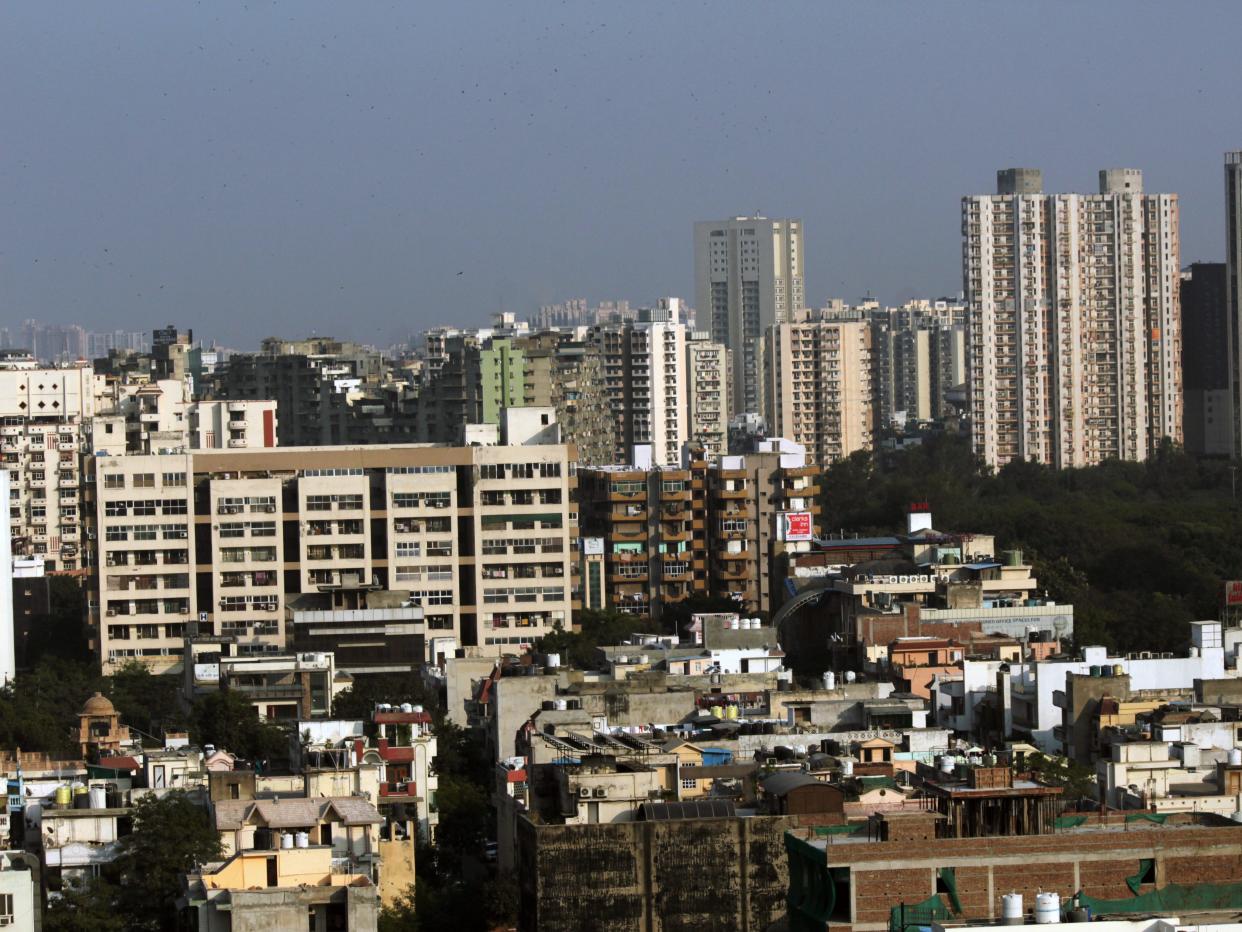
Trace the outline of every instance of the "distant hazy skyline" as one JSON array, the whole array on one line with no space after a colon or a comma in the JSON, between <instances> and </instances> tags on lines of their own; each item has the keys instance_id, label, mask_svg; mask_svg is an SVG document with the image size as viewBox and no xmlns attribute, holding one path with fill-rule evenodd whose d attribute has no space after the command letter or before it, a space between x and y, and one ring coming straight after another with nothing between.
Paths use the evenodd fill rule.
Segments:
<instances>
[{"instance_id":1,"label":"distant hazy skyline","mask_svg":"<svg viewBox=\"0 0 1242 932\"><path fill-rule=\"evenodd\" d=\"M1242 147L1242 96L1237 70L1242 3L1204 3L601 3L259 2L121 3L10 1L0 9L0 90L4 127L0 158L0 327L31 317L106 331L178 323L205 339L247 348L266 335L332 334L380 344L438 323L483 323L499 309L525 314L572 296L651 302L661 294L693 298L692 223L755 211L805 221L807 303L872 294L885 302L958 293L960 285L959 197L993 191L995 170L1010 166L1042 167L1047 191L1094 191L1100 167L1142 168L1147 189L1181 195L1182 263L1224 257L1223 152Z\"/></svg>"}]
</instances>

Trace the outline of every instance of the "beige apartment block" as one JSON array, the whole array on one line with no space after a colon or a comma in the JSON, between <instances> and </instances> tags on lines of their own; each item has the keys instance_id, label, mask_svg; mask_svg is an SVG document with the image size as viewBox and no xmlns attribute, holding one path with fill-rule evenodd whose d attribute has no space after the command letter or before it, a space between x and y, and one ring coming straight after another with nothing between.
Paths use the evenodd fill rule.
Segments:
<instances>
[{"instance_id":1,"label":"beige apartment block","mask_svg":"<svg viewBox=\"0 0 1242 932\"><path fill-rule=\"evenodd\" d=\"M425 637L499 651L515 649L570 621L572 590L571 561L576 517L571 505L573 447L550 445L455 447L424 445L391 445L204 451L164 455L100 456L95 460L101 566L97 623L101 658L105 671L135 659L161 672L180 669L187 635L230 639L242 656L276 653L289 647L290 599L300 595L371 589L401 592L406 603L422 607Z\"/></svg>"},{"instance_id":2,"label":"beige apartment block","mask_svg":"<svg viewBox=\"0 0 1242 932\"><path fill-rule=\"evenodd\" d=\"M962 199L963 271L969 314L967 343L969 404L975 450L989 465L1000 466L1015 458L1028 458L1059 467L1089 466L1111 458L1143 460L1166 438L1182 441L1178 202L1176 194L1144 194L1141 172L1131 169L1102 170L1098 195L1044 194L1038 169L1010 169L998 173L998 194Z\"/></svg>"},{"instance_id":3,"label":"beige apartment block","mask_svg":"<svg viewBox=\"0 0 1242 932\"><path fill-rule=\"evenodd\" d=\"M40 367L24 352L0 355L0 459L10 475L9 510L13 556L42 558L47 570L78 570L88 565L89 553L83 546L82 510L83 452L88 440L88 424L95 411L97 379L89 365L63 369Z\"/></svg>"},{"instance_id":4,"label":"beige apartment block","mask_svg":"<svg viewBox=\"0 0 1242 932\"><path fill-rule=\"evenodd\" d=\"M770 329L765 354L765 370L769 379L767 420L771 435L789 439L805 448L808 463L825 466L859 450L871 448L875 426L875 402L872 381L871 352L872 328L863 320L839 320L829 313L803 311L794 322L775 325Z\"/></svg>"}]
</instances>

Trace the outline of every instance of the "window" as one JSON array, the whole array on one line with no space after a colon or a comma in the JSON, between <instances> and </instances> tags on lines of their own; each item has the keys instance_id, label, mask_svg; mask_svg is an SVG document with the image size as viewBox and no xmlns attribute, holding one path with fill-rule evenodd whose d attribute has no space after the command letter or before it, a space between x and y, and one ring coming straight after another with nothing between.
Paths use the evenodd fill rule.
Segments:
<instances>
[{"instance_id":1,"label":"window","mask_svg":"<svg viewBox=\"0 0 1242 932\"><path fill-rule=\"evenodd\" d=\"M142 473L133 475L133 488L155 488L155 475L152 473Z\"/></svg>"},{"instance_id":2,"label":"window","mask_svg":"<svg viewBox=\"0 0 1242 932\"><path fill-rule=\"evenodd\" d=\"M164 487L184 487L186 484L186 473L182 472L175 472L171 473L163 473L162 479Z\"/></svg>"},{"instance_id":3,"label":"window","mask_svg":"<svg viewBox=\"0 0 1242 932\"><path fill-rule=\"evenodd\" d=\"M122 474L106 474L104 477L104 485L105 489L121 489L125 488L125 476Z\"/></svg>"}]
</instances>

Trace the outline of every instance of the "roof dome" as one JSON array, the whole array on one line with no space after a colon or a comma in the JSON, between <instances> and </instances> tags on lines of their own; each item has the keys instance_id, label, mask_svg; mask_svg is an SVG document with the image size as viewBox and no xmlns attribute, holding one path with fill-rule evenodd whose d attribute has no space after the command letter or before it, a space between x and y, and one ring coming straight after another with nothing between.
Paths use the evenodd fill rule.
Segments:
<instances>
[{"instance_id":1,"label":"roof dome","mask_svg":"<svg viewBox=\"0 0 1242 932\"><path fill-rule=\"evenodd\" d=\"M85 703L80 714L84 716L106 716L115 714L115 709L113 703L107 698L97 691Z\"/></svg>"}]
</instances>

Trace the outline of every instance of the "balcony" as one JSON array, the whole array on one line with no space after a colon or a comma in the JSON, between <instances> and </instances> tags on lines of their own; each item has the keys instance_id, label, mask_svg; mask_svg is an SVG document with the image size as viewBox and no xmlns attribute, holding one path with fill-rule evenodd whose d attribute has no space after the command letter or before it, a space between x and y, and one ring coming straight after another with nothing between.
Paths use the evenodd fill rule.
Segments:
<instances>
[{"instance_id":1,"label":"balcony","mask_svg":"<svg viewBox=\"0 0 1242 932\"><path fill-rule=\"evenodd\" d=\"M60 452L73 452L79 450L79 443L76 441L71 441L61 440L57 445L57 450Z\"/></svg>"},{"instance_id":2,"label":"balcony","mask_svg":"<svg viewBox=\"0 0 1242 932\"><path fill-rule=\"evenodd\" d=\"M62 477L58 480L57 487L61 489L75 489L79 488L79 481L76 477L70 476Z\"/></svg>"},{"instance_id":3,"label":"balcony","mask_svg":"<svg viewBox=\"0 0 1242 932\"><path fill-rule=\"evenodd\" d=\"M230 438L228 441L228 447L234 449L247 447L247 440L244 438Z\"/></svg>"},{"instance_id":4,"label":"balcony","mask_svg":"<svg viewBox=\"0 0 1242 932\"><path fill-rule=\"evenodd\" d=\"M623 510L615 510L609 513L609 517L614 523L627 522L646 522L648 518L648 511L643 507L632 506Z\"/></svg>"},{"instance_id":5,"label":"balcony","mask_svg":"<svg viewBox=\"0 0 1242 932\"><path fill-rule=\"evenodd\" d=\"M609 540L621 542L636 542L646 539L646 529L642 527L634 529L627 527L617 527L610 531L608 535Z\"/></svg>"},{"instance_id":6,"label":"balcony","mask_svg":"<svg viewBox=\"0 0 1242 932\"><path fill-rule=\"evenodd\" d=\"M753 559L754 551L748 548L737 551L730 551L724 550L716 551L714 555L718 561L748 561Z\"/></svg>"},{"instance_id":7,"label":"balcony","mask_svg":"<svg viewBox=\"0 0 1242 932\"><path fill-rule=\"evenodd\" d=\"M149 425L158 425L160 421L160 416L158 411L144 411L139 414L138 419L140 424Z\"/></svg>"},{"instance_id":8,"label":"balcony","mask_svg":"<svg viewBox=\"0 0 1242 932\"><path fill-rule=\"evenodd\" d=\"M23 428L19 426L6 426L4 427L0 427L0 436L8 438L15 438L23 436Z\"/></svg>"},{"instance_id":9,"label":"balcony","mask_svg":"<svg viewBox=\"0 0 1242 932\"><path fill-rule=\"evenodd\" d=\"M248 425L245 420L233 419L228 420L228 429L242 431L246 430Z\"/></svg>"},{"instance_id":10,"label":"balcony","mask_svg":"<svg viewBox=\"0 0 1242 932\"><path fill-rule=\"evenodd\" d=\"M645 571L639 574L621 574L613 573L609 574L608 579L609 583L619 585L642 583L648 582L649 578L649 574Z\"/></svg>"},{"instance_id":11,"label":"balcony","mask_svg":"<svg viewBox=\"0 0 1242 932\"><path fill-rule=\"evenodd\" d=\"M245 414L248 406L243 402L230 402L227 406L227 410L229 414Z\"/></svg>"}]
</instances>

